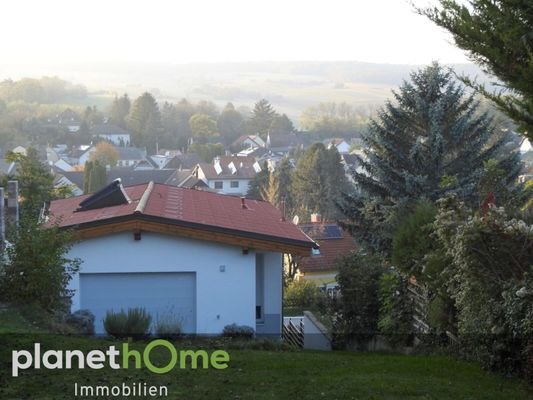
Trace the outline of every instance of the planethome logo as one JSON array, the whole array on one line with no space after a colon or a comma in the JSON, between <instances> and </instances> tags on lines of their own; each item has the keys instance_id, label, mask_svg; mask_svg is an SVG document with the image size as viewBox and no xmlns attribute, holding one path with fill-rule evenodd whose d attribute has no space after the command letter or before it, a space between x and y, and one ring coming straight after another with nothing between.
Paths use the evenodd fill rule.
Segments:
<instances>
[{"instance_id":1,"label":"planethome logo","mask_svg":"<svg viewBox=\"0 0 533 400\"><path fill-rule=\"evenodd\" d=\"M210 354L204 350L177 350L173 344L165 340L160 339L149 342L142 352L138 350L130 349L128 343L123 343L120 350L113 345L104 350L91 350L86 354L79 350L49 350L42 352L41 343L34 343L33 353L27 350L12 350L12 377L18 377L21 370L33 369L71 369L75 367L82 369L101 369L107 367L117 370L130 368L130 361L132 361L135 369L145 368L153 373L160 374L168 373L177 367L181 369L196 369L201 368L206 370L210 367L221 370L227 368L230 357L226 351L216 350ZM151 353L157 346L166 349L170 357L166 365L156 365L152 362Z\"/></svg>"}]
</instances>

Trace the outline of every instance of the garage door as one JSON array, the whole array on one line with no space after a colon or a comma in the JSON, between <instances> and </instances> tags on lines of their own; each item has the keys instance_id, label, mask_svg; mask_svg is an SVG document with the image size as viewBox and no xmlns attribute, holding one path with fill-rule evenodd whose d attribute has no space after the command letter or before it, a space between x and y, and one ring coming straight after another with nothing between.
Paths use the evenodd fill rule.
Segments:
<instances>
[{"instance_id":1,"label":"garage door","mask_svg":"<svg viewBox=\"0 0 533 400\"><path fill-rule=\"evenodd\" d=\"M196 278L195 273L183 273L114 273L80 274L80 302L81 308L91 310L95 316L95 330L97 334L104 334L103 321L108 310L119 311L134 307L144 307L152 316L152 324L161 319L180 320L184 333L195 333L196 323L195 298Z\"/></svg>"}]
</instances>

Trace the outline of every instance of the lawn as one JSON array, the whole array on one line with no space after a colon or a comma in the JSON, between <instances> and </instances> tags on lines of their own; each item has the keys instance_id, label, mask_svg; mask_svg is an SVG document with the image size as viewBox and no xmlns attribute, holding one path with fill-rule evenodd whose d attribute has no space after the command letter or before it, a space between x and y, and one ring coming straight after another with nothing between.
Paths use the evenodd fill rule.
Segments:
<instances>
[{"instance_id":1,"label":"lawn","mask_svg":"<svg viewBox=\"0 0 533 400\"><path fill-rule=\"evenodd\" d=\"M22 371L17 379L11 376L11 350L33 349L33 342L40 342L43 349L78 349L87 352L94 349L105 349L111 345L123 342L101 339L73 337L39 333L35 331L27 334L2 334L0 352L0 399L74 399L74 383L81 385L118 385L145 382L151 385L164 385L168 387L168 399L351 399L528 399L528 389L519 381L483 372L476 364L457 361L448 357L406 356L402 355L335 352L256 350L249 349L250 345L242 346L220 341L204 342L201 347L209 351L224 346L230 355L229 368L222 370L211 369L203 370L181 369L177 368L167 374L157 375L145 369L58 370L30 369ZM168 360L168 352L159 346L150 357L155 364L164 365ZM0 326L6 327L6 319L14 328L19 329L21 321L13 317L5 318L8 313L3 312L4 318L0 317ZM177 349L190 349L196 345L189 341L175 342ZM147 342L141 342L132 345L142 350Z\"/></svg>"}]
</instances>

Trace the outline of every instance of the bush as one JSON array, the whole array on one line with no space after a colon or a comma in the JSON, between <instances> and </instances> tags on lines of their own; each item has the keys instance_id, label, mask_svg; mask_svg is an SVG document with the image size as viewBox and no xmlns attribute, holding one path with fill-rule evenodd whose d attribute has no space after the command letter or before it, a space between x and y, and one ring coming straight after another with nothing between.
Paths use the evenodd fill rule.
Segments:
<instances>
[{"instance_id":1,"label":"bush","mask_svg":"<svg viewBox=\"0 0 533 400\"><path fill-rule=\"evenodd\" d=\"M0 266L0 300L7 301L15 305L23 305L41 308L49 312L66 311L69 306L69 301L73 293L67 287L72 277L79 269L82 260L76 259L68 259L67 255L71 247L72 239L71 232L61 231L56 227L46 227L41 224L26 217L21 220L18 228L9 234L8 240L13 244L6 247L1 261L4 265Z\"/></svg>"},{"instance_id":2,"label":"bush","mask_svg":"<svg viewBox=\"0 0 533 400\"><path fill-rule=\"evenodd\" d=\"M129 308L127 313L123 310L117 313L113 311L108 311L104 320L104 328L108 334L116 338L125 338L129 337L136 338L143 338L147 336L151 322L151 317L144 308Z\"/></svg>"},{"instance_id":3,"label":"bush","mask_svg":"<svg viewBox=\"0 0 533 400\"><path fill-rule=\"evenodd\" d=\"M222 336L234 339L238 338L247 339L251 339L255 336L255 331L252 327L244 325L239 325L235 324L227 325L223 328Z\"/></svg>"},{"instance_id":4,"label":"bush","mask_svg":"<svg viewBox=\"0 0 533 400\"><path fill-rule=\"evenodd\" d=\"M298 281L292 281L284 291L284 304L286 307L307 308L311 309L316 307L319 304L324 302L325 293L321 291L314 283L308 280L302 280Z\"/></svg>"},{"instance_id":5,"label":"bush","mask_svg":"<svg viewBox=\"0 0 533 400\"><path fill-rule=\"evenodd\" d=\"M378 327L380 331L387 339L387 340L393 347L404 346L412 344L413 334L413 318L412 303L409 298L407 291L408 281L397 272L391 272L382 276L380 283L380 309Z\"/></svg>"},{"instance_id":6,"label":"bush","mask_svg":"<svg viewBox=\"0 0 533 400\"><path fill-rule=\"evenodd\" d=\"M168 314L158 318L155 324L154 329L155 335L159 338L163 339L174 340L178 338L182 335L182 321L171 314Z\"/></svg>"},{"instance_id":7,"label":"bush","mask_svg":"<svg viewBox=\"0 0 533 400\"><path fill-rule=\"evenodd\" d=\"M381 260L376 257L368 255L362 252L355 252L341 259L338 264L339 272L337 276L341 295L338 306L338 313L339 317L334 323L334 340L340 346L345 345L354 340L361 343L370 339L376 334L377 330L379 307L379 299L378 294L380 278L384 270L381 264Z\"/></svg>"},{"instance_id":8,"label":"bush","mask_svg":"<svg viewBox=\"0 0 533 400\"><path fill-rule=\"evenodd\" d=\"M76 329L77 332L84 335L94 335L94 324L95 316L88 310L80 310L68 315L65 319L66 323Z\"/></svg>"}]
</instances>

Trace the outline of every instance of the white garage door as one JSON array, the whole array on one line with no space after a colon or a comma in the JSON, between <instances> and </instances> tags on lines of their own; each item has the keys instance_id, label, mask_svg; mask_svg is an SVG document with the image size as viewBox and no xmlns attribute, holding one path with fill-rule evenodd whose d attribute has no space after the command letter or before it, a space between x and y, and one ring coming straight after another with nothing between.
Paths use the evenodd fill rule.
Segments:
<instances>
[{"instance_id":1,"label":"white garage door","mask_svg":"<svg viewBox=\"0 0 533 400\"><path fill-rule=\"evenodd\" d=\"M196 323L195 298L196 278L195 273L112 273L80 274L80 302L81 308L91 310L95 316L95 330L97 334L104 334L103 321L108 310L120 311L135 307L144 307L152 316L152 327L159 319L168 320L180 320L184 333L195 333Z\"/></svg>"}]
</instances>

